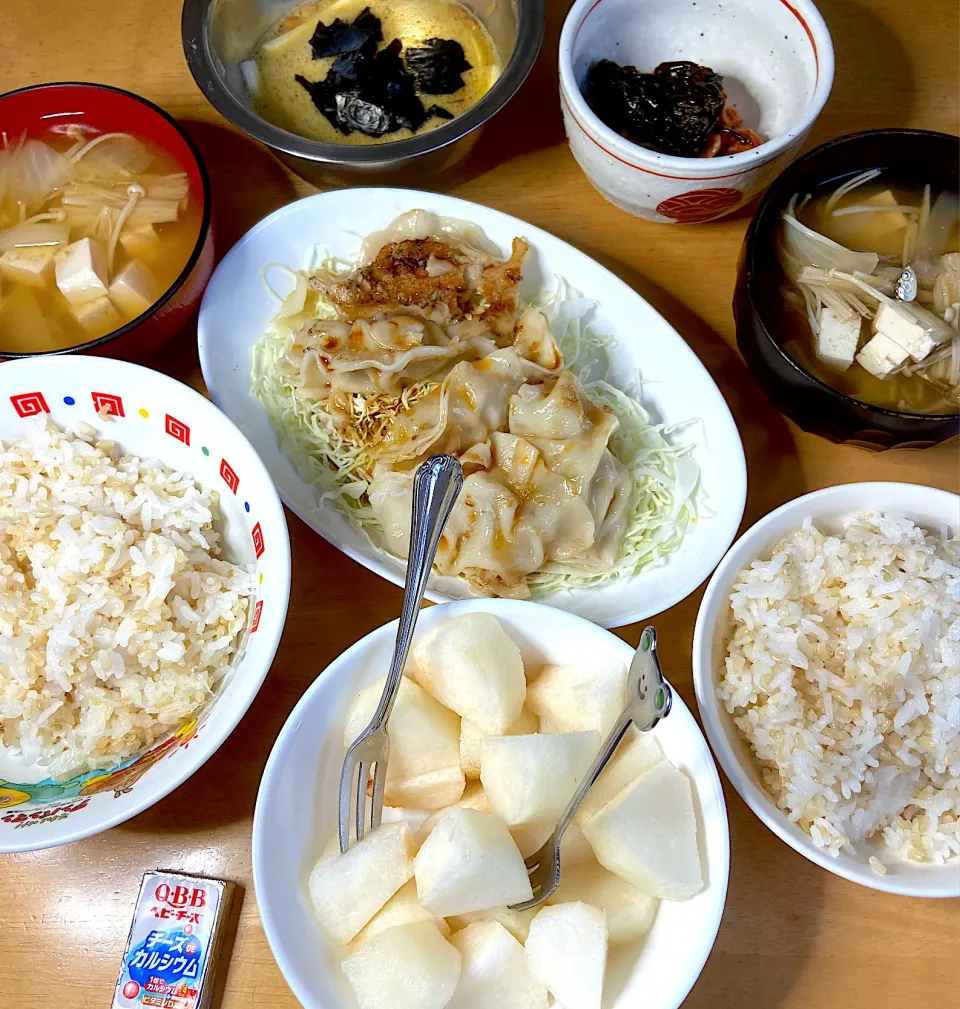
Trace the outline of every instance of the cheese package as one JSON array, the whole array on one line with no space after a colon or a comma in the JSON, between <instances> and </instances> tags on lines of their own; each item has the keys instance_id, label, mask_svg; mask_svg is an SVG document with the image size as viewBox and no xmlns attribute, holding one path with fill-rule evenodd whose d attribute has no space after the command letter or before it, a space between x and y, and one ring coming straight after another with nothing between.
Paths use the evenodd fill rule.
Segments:
<instances>
[{"instance_id":1,"label":"cheese package","mask_svg":"<svg viewBox=\"0 0 960 1009\"><path fill-rule=\"evenodd\" d=\"M149 1007L168 1009L207 1009L212 995L215 969L222 945L235 884L219 880L155 871L144 874L112 1002L113 1009L139 1009Z\"/></svg>"}]
</instances>

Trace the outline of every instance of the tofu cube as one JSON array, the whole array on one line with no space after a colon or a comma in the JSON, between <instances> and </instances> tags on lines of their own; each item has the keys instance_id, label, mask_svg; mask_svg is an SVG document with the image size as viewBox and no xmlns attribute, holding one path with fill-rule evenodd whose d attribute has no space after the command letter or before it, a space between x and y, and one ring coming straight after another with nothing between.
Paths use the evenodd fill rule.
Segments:
<instances>
[{"instance_id":1,"label":"tofu cube","mask_svg":"<svg viewBox=\"0 0 960 1009\"><path fill-rule=\"evenodd\" d=\"M884 334L876 333L856 355L856 361L869 373L879 378L885 378L898 367L904 363L909 356L909 352L898 343Z\"/></svg>"},{"instance_id":2,"label":"tofu cube","mask_svg":"<svg viewBox=\"0 0 960 1009\"><path fill-rule=\"evenodd\" d=\"M858 348L861 326L861 318L855 314L850 318L843 318L829 307L822 307L819 318L819 333L817 334L815 350L817 358L826 365L837 370L845 371L852 365Z\"/></svg>"},{"instance_id":3,"label":"tofu cube","mask_svg":"<svg viewBox=\"0 0 960 1009\"><path fill-rule=\"evenodd\" d=\"M882 303L879 309L873 326L875 334L881 334L893 341L906 351L913 360L919 362L926 358L936 346L952 337L952 332L949 326L921 306L910 303Z\"/></svg>"},{"instance_id":4,"label":"tofu cube","mask_svg":"<svg viewBox=\"0 0 960 1009\"><path fill-rule=\"evenodd\" d=\"M55 273L57 286L71 304L78 305L108 296L107 278L108 274L105 250L100 243L90 238L83 238L58 253L56 257Z\"/></svg>"},{"instance_id":5,"label":"tofu cube","mask_svg":"<svg viewBox=\"0 0 960 1009\"><path fill-rule=\"evenodd\" d=\"M532 898L532 891L524 861L505 824L495 816L475 810L455 807L447 811L424 842L414 860L414 870L420 902L427 910L438 917L453 916L526 901Z\"/></svg>"},{"instance_id":6,"label":"tofu cube","mask_svg":"<svg viewBox=\"0 0 960 1009\"><path fill-rule=\"evenodd\" d=\"M0 256L0 273L11 281L34 287L45 287L53 275L55 258L58 246L51 245L9 249Z\"/></svg>"},{"instance_id":7,"label":"tofu cube","mask_svg":"<svg viewBox=\"0 0 960 1009\"><path fill-rule=\"evenodd\" d=\"M70 309L77 320L90 336L94 338L106 335L122 326L124 321L108 297L99 297L94 300L72 305Z\"/></svg>"},{"instance_id":8,"label":"tofu cube","mask_svg":"<svg viewBox=\"0 0 960 1009\"><path fill-rule=\"evenodd\" d=\"M151 271L139 260L134 259L119 272L109 286L109 296L114 305L129 318L135 318L149 309L157 299L158 295L156 281Z\"/></svg>"},{"instance_id":9,"label":"tofu cube","mask_svg":"<svg viewBox=\"0 0 960 1009\"><path fill-rule=\"evenodd\" d=\"M360 1009L443 1009L453 996L461 973L461 953L447 941L433 922L418 921L386 929L373 938L362 948L343 961L342 968L355 992Z\"/></svg>"},{"instance_id":10,"label":"tofu cube","mask_svg":"<svg viewBox=\"0 0 960 1009\"><path fill-rule=\"evenodd\" d=\"M19 285L10 290L6 291L0 299L0 333L2 337L2 349L10 352L29 353L56 349L70 345L69 339L64 332L59 318L52 318L43 311L34 290L24 285Z\"/></svg>"},{"instance_id":11,"label":"tofu cube","mask_svg":"<svg viewBox=\"0 0 960 1009\"><path fill-rule=\"evenodd\" d=\"M150 260L157 254L160 246L160 241L153 223L142 223L134 226L126 226L121 233L119 241L128 255L131 259Z\"/></svg>"}]
</instances>

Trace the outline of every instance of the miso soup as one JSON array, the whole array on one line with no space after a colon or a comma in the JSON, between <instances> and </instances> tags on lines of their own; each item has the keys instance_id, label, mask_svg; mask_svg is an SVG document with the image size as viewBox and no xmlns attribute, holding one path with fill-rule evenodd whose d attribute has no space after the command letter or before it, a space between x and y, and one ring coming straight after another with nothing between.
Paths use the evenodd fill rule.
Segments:
<instances>
[{"instance_id":1,"label":"miso soup","mask_svg":"<svg viewBox=\"0 0 960 1009\"><path fill-rule=\"evenodd\" d=\"M777 251L787 277L782 289L783 327L779 335L784 348L800 365L827 385L868 404L894 410L928 414L955 413L960 407L960 198L956 192L906 186L875 169L808 197L796 196L782 216Z\"/></svg>"},{"instance_id":2,"label":"miso soup","mask_svg":"<svg viewBox=\"0 0 960 1009\"><path fill-rule=\"evenodd\" d=\"M109 334L144 313L169 290L186 266L196 246L202 219L202 204L180 163L150 142L127 133L103 134L77 124L61 124L37 138L5 136L0 153L0 353L35 353L73 347Z\"/></svg>"}]
</instances>

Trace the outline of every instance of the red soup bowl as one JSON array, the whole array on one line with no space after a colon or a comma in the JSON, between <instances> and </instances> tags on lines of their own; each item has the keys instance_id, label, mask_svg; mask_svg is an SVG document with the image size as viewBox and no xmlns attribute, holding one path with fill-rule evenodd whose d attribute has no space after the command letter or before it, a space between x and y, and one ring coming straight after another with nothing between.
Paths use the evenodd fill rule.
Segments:
<instances>
[{"instance_id":1,"label":"red soup bowl","mask_svg":"<svg viewBox=\"0 0 960 1009\"><path fill-rule=\"evenodd\" d=\"M202 201L199 233L186 265L174 281L150 308L115 331L71 347L33 353L0 352L0 360L81 352L136 361L151 355L185 327L199 303L214 266L214 248L209 177L197 148L175 120L158 106L130 92L104 85L78 82L62 82L26 87L0 95L0 126L8 138L39 137L58 121L78 122L101 132L129 132L150 142L177 161L189 178L192 196Z\"/></svg>"}]
</instances>

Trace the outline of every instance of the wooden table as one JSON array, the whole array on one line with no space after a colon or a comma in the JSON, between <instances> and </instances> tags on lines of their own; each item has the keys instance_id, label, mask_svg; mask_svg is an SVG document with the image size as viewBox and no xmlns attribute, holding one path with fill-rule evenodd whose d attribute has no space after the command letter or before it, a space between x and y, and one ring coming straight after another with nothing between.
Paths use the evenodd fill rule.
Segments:
<instances>
[{"instance_id":1,"label":"wooden table","mask_svg":"<svg viewBox=\"0 0 960 1009\"><path fill-rule=\"evenodd\" d=\"M246 890L222 1004L246 1008L296 1006L265 941L252 889L250 829L258 781L272 743L292 707L320 670L355 640L398 614L401 591L342 556L290 515L294 579L288 622L269 681L236 731L213 758L184 785L145 813L99 836L63 848L0 858L0 1007L105 1006L110 999L141 873L159 865L237 880ZM731 300L738 251L751 210L705 226L666 227L640 222L604 202L581 174L564 142L556 94L556 44L567 2L551 0L547 38L533 76L484 138L457 195L515 214L569 241L612 269L661 311L693 347L726 396L743 436L750 476L745 526L790 498L820 487L857 480L898 480L958 489L958 446L874 454L807 435L778 414L754 385L735 347ZM922 1009L960 1005L960 909L955 901L920 901L874 892L825 873L777 840L726 787L733 846L728 904L714 950L685 1006L696 1009ZM0 91L55 80L90 80L128 88L156 102L183 121L205 156L213 184L219 251L224 252L259 218L312 189L288 173L266 150L233 131L204 100L190 77L181 51L177 0L0 0ZM955 0L928 0L912 7L899 0L819 0L836 45L837 71L833 94L810 139L811 145L854 130L888 125L958 131L958 11ZM685 700L695 710L689 659L700 590L658 618L665 664ZM193 332L187 332L156 365L202 388ZM621 636L636 645L639 629L628 626Z\"/></svg>"}]
</instances>

